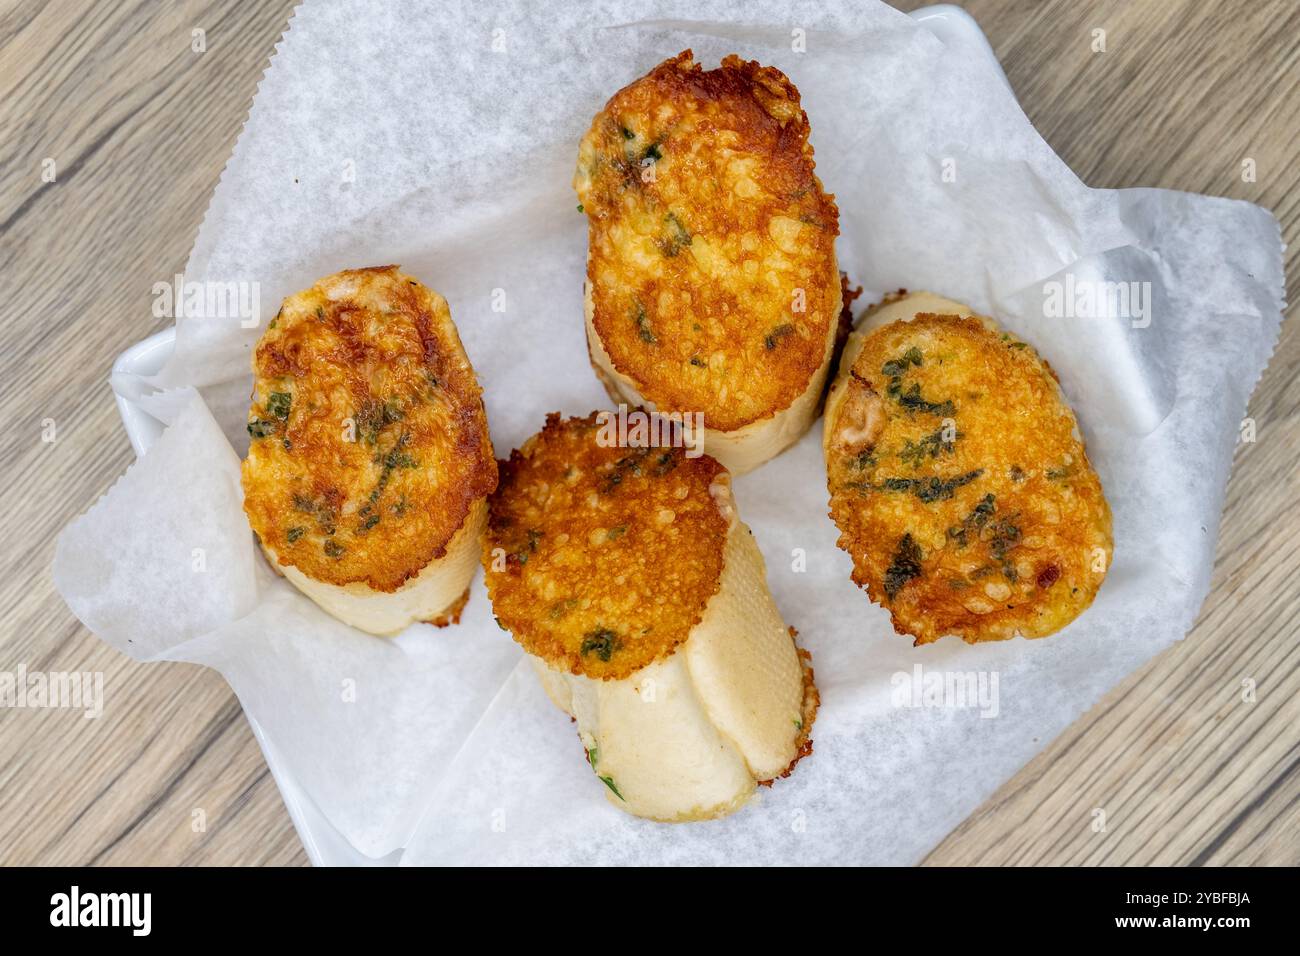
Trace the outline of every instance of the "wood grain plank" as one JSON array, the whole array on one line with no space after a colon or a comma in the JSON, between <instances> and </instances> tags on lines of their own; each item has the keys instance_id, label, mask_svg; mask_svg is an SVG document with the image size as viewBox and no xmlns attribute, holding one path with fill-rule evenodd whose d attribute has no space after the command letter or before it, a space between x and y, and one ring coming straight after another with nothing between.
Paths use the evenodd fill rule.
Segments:
<instances>
[{"instance_id":1,"label":"wood grain plank","mask_svg":"<svg viewBox=\"0 0 1300 956\"><path fill-rule=\"evenodd\" d=\"M28 544L0 554L0 668L103 671L107 709L99 721L66 711L0 710L0 863L305 863L306 859L237 702L219 675L190 665L137 665L98 642L69 614L48 581L54 534L109 486L133 459L106 385L111 362L121 350L165 324L150 315L151 285L181 271L217 178L231 150L275 41L286 23L292 4L203 3L47 4L21 3L0 14L0 170L0 276L5 284L0 404L8 427L0 431L7 539ZM41 183L41 158L57 161L57 182ZM191 52L191 29L206 30L207 53ZM57 442L40 442L41 420L56 421Z\"/></svg>"}]
</instances>

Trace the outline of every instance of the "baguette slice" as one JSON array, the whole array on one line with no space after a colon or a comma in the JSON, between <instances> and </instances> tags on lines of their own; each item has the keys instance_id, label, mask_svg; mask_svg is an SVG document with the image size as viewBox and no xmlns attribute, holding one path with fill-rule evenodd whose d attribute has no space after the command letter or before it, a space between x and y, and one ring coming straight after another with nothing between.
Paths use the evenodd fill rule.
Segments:
<instances>
[{"instance_id":1,"label":"baguette slice","mask_svg":"<svg viewBox=\"0 0 1300 956\"><path fill-rule=\"evenodd\" d=\"M794 443L814 422L836 342L844 302L834 246L839 212L815 173L808 123L796 88L780 71L728 55L716 70L703 71L688 49L615 94L596 117L581 144L574 186L589 222L585 320L591 363L613 400L670 414L704 415L704 450L736 475L752 469Z\"/></svg>"},{"instance_id":2,"label":"baguette slice","mask_svg":"<svg viewBox=\"0 0 1300 956\"><path fill-rule=\"evenodd\" d=\"M242 469L246 513L268 559L302 592L339 620L373 634L391 636L417 620L442 625L456 621L466 600L487 512L486 497L496 486L496 468L480 390L444 299L393 266L342 271L287 299L253 352L255 381L249 420L250 448Z\"/></svg>"},{"instance_id":3,"label":"baguette slice","mask_svg":"<svg viewBox=\"0 0 1300 956\"><path fill-rule=\"evenodd\" d=\"M1089 607L1109 569L1113 548L1111 514L1078 427L1053 370L1032 348L962 304L927 293L898 293L865 313L846 343L836 379L827 398L823 436L832 517L841 532L838 545L854 559L853 580L890 613L895 630L924 645L954 634L969 643L1053 634Z\"/></svg>"},{"instance_id":4,"label":"baguette slice","mask_svg":"<svg viewBox=\"0 0 1300 956\"><path fill-rule=\"evenodd\" d=\"M816 712L817 696L807 655L798 649L768 590L763 559L749 529L737 517L727 472L708 456L690 460L678 449L601 447L597 416L563 421L553 414L542 431L501 465L503 482L492 499L483 555L487 584L497 618L533 657L535 668L551 700L574 719L588 760L614 806L639 816L668 822L725 816L745 803L760 783L786 774L811 747L808 735Z\"/></svg>"}]
</instances>

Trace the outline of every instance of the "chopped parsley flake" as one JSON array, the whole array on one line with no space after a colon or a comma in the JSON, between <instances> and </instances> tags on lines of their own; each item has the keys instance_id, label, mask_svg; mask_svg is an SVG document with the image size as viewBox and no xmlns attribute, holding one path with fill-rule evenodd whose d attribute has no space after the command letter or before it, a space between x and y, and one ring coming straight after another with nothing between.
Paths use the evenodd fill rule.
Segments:
<instances>
[{"instance_id":1,"label":"chopped parsley flake","mask_svg":"<svg viewBox=\"0 0 1300 956\"><path fill-rule=\"evenodd\" d=\"M881 373L892 378L902 376L906 371L909 365L921 366L923 357L918 347L912 346L900 358L885 362L881 369Z\"/></svg>"},{"instance_id":2,"label":"chopped parsley flake","mask_svg":"<svg viewBox=\"0 0 1300 956\"><path fill-rule=\"evenodd\" d=\"M1009 520L1002 520L990 526L990 550L994 557L1002 561L1019 543L1022 535L1020 529Z\"/></svg>"},{"instance_id":3,"label":"chopped parsley flake","mask_svg":"<svg viewBox=\"0 0 1300 956\"><path fill-rule=\"evenodd\" d=\"M775 349L780 340L794 332L794 326L788 323L784 323L773 328L766 336L764 340L765 348L770 351Z\"/></svg>"},{"instance_id":4,"label":"chopped parsley flake","mask_svg":"<svg viewBox=\"0 0 1300 956\"><path fill-rule=\"evenodd\" d=\"M955 410L953 402L949 399L938 403L927 400L921 396L919 383L912 383L907 390L903 391L899 380L895 378L891 380L886 392L897 401L900 406L909 411L916 411L948 417L952 416Z\"/></svg>"},{"instance_id":5,"label":"chopped parsley flake","mask_svg":"<svg viewBox=\"0 0 1300 956\"><path fill-rule=\"evenodd\" d=\"M891 563L885 573L884 584L886 594L891 601L906 583L921 575L923 555L919 546L909 533L905 533L900 541Z\"/></svg>"},{"instance_id":6,"label":"chopped parsley flake","mask_svg":"<svg viewBox=\"0 0 1300 956\"><path fill-rule=\"evenodd\" d=\"M609 471L604 477L600 491L604 493L609 493L615 490L629 473L638 476L642 474L641 463L649 449L635 449L632 453L617 460Z\"/></svg>"},{"instance_id":7,"label":"chopped parsley flake","mask_svg":"<svg viewBox=\"0 0 1300 956\"><path fill-rule=\"evenodd\" d=\"M950 417L954 412L954 406L951 400L940 402L931 402L921 396L919 383L914 383L904 391L901 379L910 366L922 366L923 356L919 348L912 346L898 358L885 362L880 371L890 379L886 391L902 407L912 412L918 411Z\"/></svg>"},{"instance_id":8,"label":"chopped parsley flake","mask_svg":"<svg viewBox=\"0 0 1300 956\"><path fill-rule=\"evenodd\" d=\"M881 486L882 490L891 491L911 491L923 502L927 503L952 498L956 489L970 483L982 475L983 469L977 469L945 480L935 476L927 478L914 478L892 477L884 479Z\"/></svg>"},{"instance_id":9,"label":"chopped parsley flake","mask_svg":"<svg viewBox=\"0 0 1300 956\"><path fill-rule=\"evenodd\" d=\"M283 421L288 419L292 403L292 394L285 392L271 392L266 403L267 411L276 418Z\"/></svg>"},{"instance_id":10,"label":"chopped parsley flake","mask_svg":"<svg viewBox=\"0 0 1300 956\"><path fill-rule=\"evenodd\" d=\"M579 603L577 599L571 598L560 602L551 607L548 615L551 620L558 620L562 618L575 608Z\"/></svg>"},{"instance_id":11,"label":"chopped parsley flake","mask_svg":"<svg viewBox=\"0 0 1300 956\"><path fill-rule=\"evenodd\" d=\"M599 628L584 636L580 649L581 655L595 654L602 662L608 662L619 644L618 635L613 631L606 628Z\"/></svg>"},{"instance_id":12,"label":"chopped parsley flake","mask_svg":"<svg viewBox=\"0 0 1300 956\"><path fill-rule=\"evenodd\" d=\"M953 442L945 440L945 430L941 428L914 443L911 439L905 440L903 448L899 452L899 458L914 468L918 467L927 459L936 459L941 452L951 454L955 443L955 439L961 437L961 433L955 433Z\"/></svg>"},{"instance_id":13,"label":"chopped parsley flake","mask_svg":"<svg viewBox=\"0 0 1300 956\"><path fill-rule=\"evenodd\" d=\"M657 245L666 257L672 258L679 254L683 247L691 245L692 235L681 222L674 213L669 212L664 221L667 227L667 238L656 240Z\"/></svg>"},{"instance_id":14,"label":"chopped parsley flake","mask_svg":"<svg viewBox=\"0 0 1300 956\"><path fill-rule=\"evenodd\" d=\"M648 316L640 302L635 302L632 311L632 317L637 329L638 337L647 344L657 344L658 340L650 324Z\"/></svg>"},{"instance_id":15,"label":"chopped parsley flake","mask_svg":"<svg viewBox=\"0 0 1300 956\"><path fill-rule=\"evenodd\" d=\"M527 529L527 543L514 553L514 555L520 565L526 564L531 554L537 552L537 543L544 534L542 531L534 529Z\"/></svg>"},{"instance_id":16,"label":"chopped parsley flake","mask_svg":"<svg viewBox=\"0 0 1300 956\"><path fill-rule=\"evenodd\" d=\"M967 546L969 533L973 531L978 535L996 511L995 496L990 493L983 498L963 521L961 525L950 527L947 533L949 538L957 542L959 549Z\"/></svg>"},{"instance_id":17,"label":"chopped parsley flake","mask_svg":"<svg viewBox=\"0 0 1300 956\"><path fill-rule=\"evenodd\" d=\"M392 469L400 467L407 468L412 468L417 467L418 463L416 459L409 453L398 448L394 448L385 455L383 462L385 469Z\"/></svg>"}]
</instances>

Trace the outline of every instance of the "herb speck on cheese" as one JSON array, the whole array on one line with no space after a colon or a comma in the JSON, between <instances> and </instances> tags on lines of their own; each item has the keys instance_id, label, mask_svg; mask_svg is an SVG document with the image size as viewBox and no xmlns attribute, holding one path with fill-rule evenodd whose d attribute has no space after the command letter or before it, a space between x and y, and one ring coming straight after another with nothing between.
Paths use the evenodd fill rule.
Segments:
<instances>
[{"instance_id":1,"label":"herb speck on cheese","mask_svg":"<svg viewBox=\"0 0 1300 956\"><path fill-rule=\"evenodd\" d=\"M639 301L633 304L632 317L637 329L638 337L647 344L657 344L658 340L652 329L645 309Z\"/></svg>"},{"instance_id":2,"label":"herb speck on cheese","mask_svg":"<svg viewBox=\"0 0 1300 956\"><path fill-rule=\"evenodd\" d=\"M921 563L923 559L922 551L909 532L903 535L884 577L884 585L887 597L892 600L905 584L922 574Z\"/></svg>"},{"instance_id":3,"label":"herb speck on cheese","mask_svg":"<svg viewBox=\"0 0 1300 956\"><path fill-rule=\"evenodd\" d=\"M764 344L766 349L770 351L775 349L781 339L793 333L795 328L790 323L784 323L773 328L765 337Z\"/></svg>"},{"instance_id":4,"label":"herb speck on cheese","mask_svg":"<svg viewBox=\"0 0 1300 956\"><path fill-rule=\"evenodd\" d=\"M282 420L288 420L292 404L292 394L285 392L270 392L266 403L267 411L276 418Z\"/></svg>"},{"instance_id":5,"label":"herb speck on cheese","mask_svg":"<svg viewBox=\"0 0 1300 956\"><path fill-rule=\"evenodd\" d=\"M618 635L613 631L607 628L600 627L584 636L580 649L580 655L594 654L603 662L609 662L619 643Z\"/></svg>"}]
</instances>

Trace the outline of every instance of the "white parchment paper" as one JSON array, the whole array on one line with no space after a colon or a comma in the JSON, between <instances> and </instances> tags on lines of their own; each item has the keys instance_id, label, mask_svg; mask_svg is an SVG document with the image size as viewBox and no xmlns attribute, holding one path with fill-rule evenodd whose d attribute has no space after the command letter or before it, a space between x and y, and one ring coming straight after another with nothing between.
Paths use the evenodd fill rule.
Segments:
<instances>
[{"instance_id":1,"label":"white parchment paper","mask_svg":"<svg viewBox=\"0 0 1300 956\"><path fill-rule=\"evenodd\" d=\"M498 456L519 445L553 409L580 415L609 404L588 366L580 304L587 230L570 186L579 137L611 93L687 46L708 69L732 51L783 69L800 89L811 122L819 174L841 208L840 262L871 299L894 288L928 289L973 305L1037 347L1059 373L1114 512L1115 561L1093 608L1049 640L968 647L952 638L915 650L849 580L850 559L836 549L817 434L736 484L739 507L764 552L775 600L813 654L822 700L813 756L744 811L722 821L667 827L631 818L607 805L568 720L545 700L511 638L494 624L480 580L458 628L414 627L394 641L371 638L335 622L263 566L240 509L237 455L244 454L250 351L261 331L230 319L179 318L175 354L156 379L113 381L171 426L155 447L59 541L54 579L75 613L107 641L136 658L198 661L220 669L317 807L360 852L375 857L405 846L404 863L903 863L917 860L1078 715L1140 664L1187 633L1207 590L1219 517L1238 424L1279 332L1283 289L1279 225L1266 211L1245 203L1149 189L1089 190L1034 132L997 70L978 49L947 47L923 26L879 3L646 1L555 5L477 0L463 3L308 3L298 9L275 55L201 229L186 279L259 284L262 328L283 297L340 268L395 262L445 295L482 384ZM1137 329L1129 318L1047 318L1044 283L1072 279L1150 283L1150 325ZM895 674L933 668L998 676L997 717L970 708L897 706Z\"/></svg>"}]
</instances>

